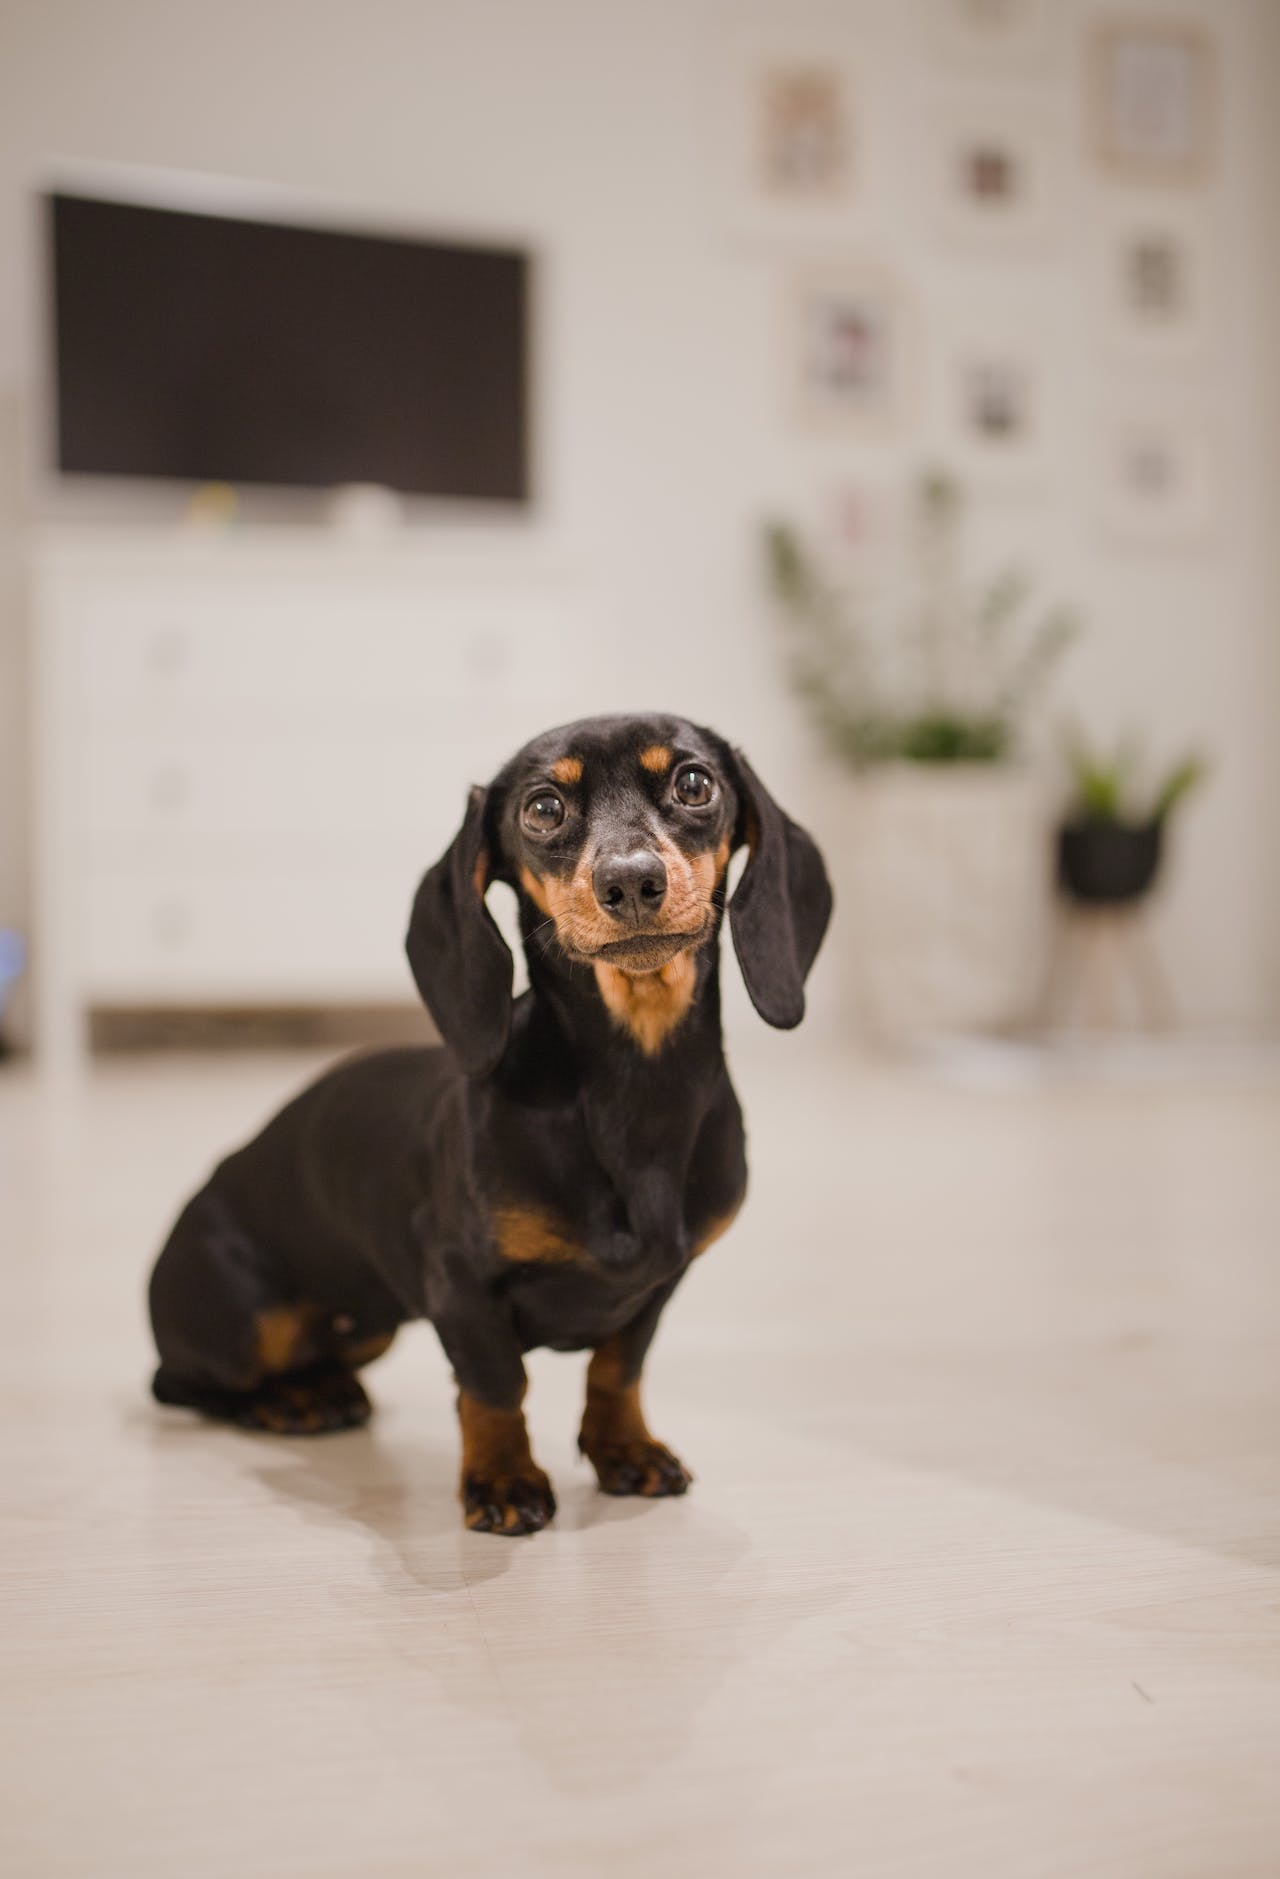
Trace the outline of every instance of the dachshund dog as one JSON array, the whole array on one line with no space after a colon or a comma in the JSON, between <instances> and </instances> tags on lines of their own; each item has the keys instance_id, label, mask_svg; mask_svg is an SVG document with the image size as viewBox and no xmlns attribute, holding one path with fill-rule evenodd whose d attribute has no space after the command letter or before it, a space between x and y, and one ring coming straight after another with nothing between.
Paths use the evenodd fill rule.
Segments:
<instances>
[{"instance_id":1,"label":"dachshund dog","mask_svg":"<svg viewBox=\"0 0 1280 1879\"><path fill-rule=\"evenodd\" d=\"M430 1319L456 1375L462 1447L461 1499L468 1528L512 1536L540 1530L556 1511L551 1482L533 1459L524 1422L524 1351L591 1351L579 1443L608 1494L682 1495L692 1476L649 1431L639 1398L641 1367L662 1311L692 1260L726 1230L745 1196L746 1170L741 1112L722 1057L718 949L730 856L744 844L749 854L728 910L734 945L751 1002L770 1026L793 1028L804 1015L804 983L828 924L832 896L816 844L778 808L744 757L714 733L672 715L591 718L544 734L524 747L486 788L473 789L460 832L417 890L407 937L408 962L444 1045L379 1051L344 1062L301 1092L248 1144L222 1161L180 1215L151 1275L150 1306L159 1359L154 1396L256 1430L308 1435L365 1423L372 1407L357 1374L409 1319ZM493 881L516 891L530 988L513 1000L513 958L484 902Z\"/></svg>"}]
</instances>

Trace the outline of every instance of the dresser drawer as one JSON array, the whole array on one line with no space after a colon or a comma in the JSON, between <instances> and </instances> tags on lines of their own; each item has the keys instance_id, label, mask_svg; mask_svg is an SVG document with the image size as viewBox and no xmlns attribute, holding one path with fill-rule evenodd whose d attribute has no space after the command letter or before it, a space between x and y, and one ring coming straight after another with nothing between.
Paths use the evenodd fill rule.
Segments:
<instances>
[{"instance_id":1,"label":"dresser drawer","mask_svg":"<svg viewBox=\"0 0 1280 1879\"><path fill-rule=\"evenodd\" d=\"M465 719L432 712L415 738L335 733L331 738L283 730L279 735L216 733L206 727L184 738L168 730L130 736L100 732L85 739L77 754L76 817L92 843L102 837L139 836L159 839L292 837L307 843L347 837L409 837L420 860L440 853L462 820L469 783L489 776L528 733L500 721L469 730Z\"/></svg>"},{"instance_id":2,"label":"dresser drawer","mask_svg":"<svg viewBox=\"0 0 1280 1879\"><path fill-rule=\"evenodd\" d=\"M415 995L402 948L416 877L392 866L362 868L352 859L340 874L262 869L220 872L193 869L91 868L83 884L82 979L87 995L100 1002L307 1003L411 1000Z\"/></svg>"},{"instance_id":3,"label":"dresser drawer","mask_svg":"<svg viewBox=\"0 0 1280 1879\"><path fill-rule=\"evenodd\" d=\"M42 828L41 929L57 939L42 951L40 1026L53 1057L73 1058L81 1044L77 1013L87 1002L288 1005L400 1001L415 996L402 945L417 880L454 837L465 811L468 784L483 782L536 731L598 709L608 696L608 637L586 582L533 556L500 554L485 540L452 561L431 536L360 548L285 530L207 541L151 533L49 544L34 567L34 639Z\"/></svg>"},{"instance_id":4,"label":"dresser drawer","mask_svg":"<svg viewBox=\"0 0 1280 1879\"><path fill-rule=\"evenodd\" d=\"M117 724L281 726L320 718L376 734L390 725L406 729L443 712L484 712L495 704L520 703L534 722L590 707L592 661L569 603L548 595L488 595L300 593L292 587L276 595L174 592L111 592L83 603L70 625L80 712L90 727Z\"/></svg>"}]
</instances>

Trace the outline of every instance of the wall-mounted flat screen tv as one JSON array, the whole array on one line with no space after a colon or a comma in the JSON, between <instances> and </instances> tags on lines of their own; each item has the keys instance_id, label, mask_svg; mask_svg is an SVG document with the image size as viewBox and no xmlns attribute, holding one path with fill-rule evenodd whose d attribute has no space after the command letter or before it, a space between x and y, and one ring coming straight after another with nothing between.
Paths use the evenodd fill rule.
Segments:
<instances>
[{"instance_id":1,"label":"wall-mounted flat screen tv","mask_svg":"<svg viewBox=\"0 0 1280 1879\"><path fill-rule=\"evenodd\" d=\"M48 196L57 467L65 473L317 487L369 482L411 495L520 503L529 497L528 335L531 261L525 251L269 222L57 193Z\"/></svg>"}]
</instances>

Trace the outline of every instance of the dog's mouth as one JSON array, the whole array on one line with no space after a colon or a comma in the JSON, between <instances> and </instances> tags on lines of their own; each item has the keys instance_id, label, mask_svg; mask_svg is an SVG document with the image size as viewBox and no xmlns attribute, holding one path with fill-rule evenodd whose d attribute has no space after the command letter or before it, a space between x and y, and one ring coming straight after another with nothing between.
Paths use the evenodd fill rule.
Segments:
<instances>
[{"instance_id":1,"label":"dog's mouth","mask_svg":"<svg viewBox=\"0 0 1280 1879\"><path fill-rule=\"evenodd\" d=\"M586 963L611 965L619 969L635 973L645 973L659 970L703 938L705 928L695 932L658 932L636 933L614 941L606 942L588 951L577 948L572 949L572 956Z\"/></svg>"}]
</instances>

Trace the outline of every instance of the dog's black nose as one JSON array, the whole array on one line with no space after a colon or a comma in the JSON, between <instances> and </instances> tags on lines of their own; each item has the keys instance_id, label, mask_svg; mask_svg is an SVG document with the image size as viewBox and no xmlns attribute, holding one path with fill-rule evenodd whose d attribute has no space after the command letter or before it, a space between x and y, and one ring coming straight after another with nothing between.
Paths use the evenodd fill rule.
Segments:
<instances>
[{"instance_id":1,"label":"dog's black nose","mask_svg":"<svg viewBox=\"0 0 1280 1879\"><path fill-rule=\"evenodd\" d=\"M609 853L598 857L593 870L593 885L597 902L604 911L630 927L640 926L655 915L662 906L667 890L666 868L660 857L651 851L642 849L627 853Z\"/></svg>"}]
</instances>

